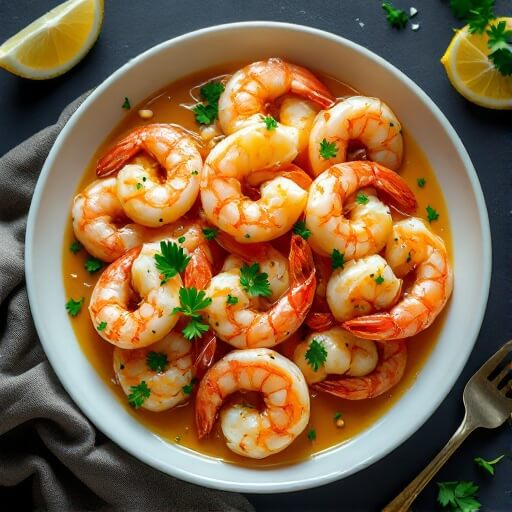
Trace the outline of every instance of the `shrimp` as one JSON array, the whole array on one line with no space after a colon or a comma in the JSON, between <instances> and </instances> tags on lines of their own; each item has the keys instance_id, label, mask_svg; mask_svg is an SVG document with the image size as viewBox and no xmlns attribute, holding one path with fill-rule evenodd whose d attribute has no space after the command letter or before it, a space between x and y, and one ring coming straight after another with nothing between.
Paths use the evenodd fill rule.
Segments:
<instances>
[{"instance_id":1,"label":"shrimp","mask_svg":"<svg viewBox=\"0 0 512 512\"><path fill-rule=\"evenodd\" d=\"M398 222L394 225L386 247L385 257L397 276L402 277L415 270L415 279L411 286L406 289L402 299L387 312L364 316L344 322L343 326L357 336L368 339L385 340L401 339L413 336L429 327L446 305L453 288L453 273L445 245L442 239L429 230L422 219L412 217Z\"/></svg>"},{"instance_id":2,"label":"shrimp","mask_svg":"<svg viewBox=\"0 0 512 512\"><path fill-rule=\"evenodd\" d=\"M308 149L309 142L309 136L315 119L320 109L319 106L311 101L293 96L286 96L282 102L279 111L279 122L286 125L294 127L299 131L298 148L299 154Z\"/></svg>"},{"instance_id":3,"label":"shrimp","mask_svg":"<svg viewBox=\"0 0 512 512\"><path fill-rule=\"evenodd\" d=\"M331 374L354 376L363 376L372 372L377 365L378 361L377 347L373 341L359 339L339 327L334 328L320 332L313 332L302 342L297 345L294 352L293 359L304 375L309 385L325 380ZM313 342L321 344L326 353L325 363L317 367L310 365L306 356Z\"/></svg>"},{"instance_id":4,"label":"shrimp","mask_svg":"<svg viewBox=\"0 0 512 512\"><path fill-rule=\"evenodd\" d=\"M333 105L335 99L328 89L308 70L302 67L288 63L278 58L271 58L264 61L255 62L239 70L229 79L219 100L219 121L224 133L229 135L248 125L260 122L262 116L268 114L267 106L278 98L291 93L310 100L322 108L327 108Z\"/></svg>"},{"instance_id":5,"label":"shrimp","mask_svg":"<svg viewBox=\"0 0 512 512\"><path fill-rule=\"evenodd\" d=\"M72 209L72 220L74 233L76 237L91 255L104 261L111 262L117 259L128 250L134 247L140 246L149 235L150 229L129 222L123 210L120 202L116 194L116 178L109 178L94 181L74 198Z\"/></svg>"},{"instance_id":6,"label":"shrimp","mask_svg":"<svg viewBox=\"0 0 512 512\"><path fill-rule=\"evenodd\" d=\"M116 144L98 162L96 172L101 178L117 171L117 195L127 216L141 225L155 227L175 221L190 209L198 196L200 175L203 162L196 143L191 134L180 126L169 124L149 124L136 129ZM137 164L125 165L141 151L147 152L161 165L165 172L165 181L161 182L158 169Z\"/></svg>"},{"instance_id":7,"label":"shrimp","mask_svg":"<svg viewBox=\"0 0 512 512\"><path fill-rule=\"evenodd\" d=\"M350 377L352 376L334 378L330 377L323 381L313 385L313 389L329 393L341 398L351 400L362 400L376 397L386 392L400 382L404 373L407 361L407 351L405 342L401 341L391 341L385 344L378 344L379 362L373 371L367 375L360 377Z\"/></svg>"},{"instance_id":8,"label":"shrimp","mask_svg":"<svg viewBox=\"0 0 512 512\"><path fill-rule=\"evenodd\" d=\"M306 227L313 233L308 241L314 250L320 254L331 255L335 248L343 254L346 261L377 253L383 248L392 229L392 218L389 210L384 203L377 198L374 191L361 192L351 206L350 218L345 217L347 199L363 187L374 187L382 192L390 204L405 213L409 214L415 211L417 204L414 194L403 179L396 173L374 162L355 161L334 165L316 178L310 188L305 214Z\"/></svg>"},{"instance_id":9,"label":"shrimp","mask_svg":"<svg viewBox=\"0 0 512 512\"><path fill-rule=\"evenodd\" d=\"M352 144L364 146L366 159L376 162L393 170L397 170L401 166L403 149L402 130L400 123L389 107L379 99L361 96L354 96L346 99L328 110L321 112L317 117L310 132L309 147L310 162L315 177L334 164L346 161ZM320 148L323 141L335 144L336 155L327 159L323 157Z\"/></svg>"},{"instance_id":10,"label":"shrimp","mask_svg":"<svg viewBox=\"0 0 512 512\"><path fill-rule=\"evenodd\" d=\"M263 122L242 129L227 137L214 147L206 159L201 180L201 199L206 217L210 222L235 238L238 242L245 243L268 241L276 238L289 231L304 209L307 199L307 191L291 179L279 173L281 166L290 163L297 154L297 133L295 129L279 125L274 129L268 130ZM242 184L258 169L274 170L260 187L260 198L255 200L243 195Z\"/></svg>"},{"instance_id":11,"label":"shrimp","mask_svg":"<svg viewBox=\"0 0 512 512\"><path fill-rule=\"evenodd\" d=\"M177 275L162 285L160 273L157 269L154 256L159 250L157 242L132 249L108 266L100 277L94 288L89 305L89 311L93 325L104 327L97 331L103 339L116 346L125 349L133 349L147 346L161 339L169 333L178 321L178 315L172 315L174 308L180 305L179 290L182 285L181 277ZM137 303L135 310L130 306ZM140 303L137 296L141 297Z\"/></svg>"},{"instance_id":12,"label":"shrimp","mask_svg":"<svg viewBox=\"0 0 512 512\"><path fill-rule=\"evenodd\" d=\"M190 386L192 379L192 360L191 356L192 344L178 332L173 331L161 340L147 347L133 350L122 349L117 346L114 350L114 371L117 379L126 395L132 392L131 387L136 386L144 382L150 391L149 397L145 399L141 407L153 411L163 411L174 407L187 399L188 395L184 390L184 386ZM152 369L151 362L156 357L160 358L161 368Z\"/></svg>"},{"instance_id":13,"label":"shrimp","mask_svg":"<svg viewBox=\"0 0 512 512\"><path fill-rule=\"evenodd\" d=\"M313 331L323 331L329 329L334 326L336 322L331 312L328 304L326 298L327 285L333 272L331 260L315 253L313 256L315 264L317 279L317 284L315 296L312 306L305 320L305 324Z\"/></svg>"},{"instance_id":14,"label":"shrimp","mask_svg":"<svg viewBox=\"0 0 512 512\"><path fill-rule=\"evenodd\" d=\"M309 245L300 237L295 234L292 238L289 261L290 285L288 291L265 311L255 310L252 306L252 297L242 285L238 267L213 277L206 293L213 301L204 311L209 324L218 337L237 348L273 347L291 336L301 325L313 301L316 285L315 270ZM236 303L228 302L229 295Z\"/></svg>"},{"instance_id":15,"label":"shrimp","mask_svg":"<svg viewBox=\"0 0 512 512\"><path fill-rule=\"evenodd\" d=\"M352 260L345 264L343 268L336 269L329 280L327 287L327 301L335 319L340 323L358 316L366 315L376 310L386 309L395 304L399 298L402 286L402 280L397 278L384 258L378 255L373 255L357 260Z\"/></svg>"},{"instance_id":16,"label":"shrimp","mask_svg":"<svg viewBox=\"0 0 512 512\"><path fill-rule=\"evenodd\" d=\"M264 409L260 411L240 403L225 406L221 413L221 427L229 449L245 457L261 459L282 451L292 443L296 437L300 435L308 423L310 414L310 401L308 387L302 374L295 364L275 351L261 348L231 352L209 369L199 384L195 403L197 431L200 439L206 436L211 431L220 408L228 395L241 390L259 392L263 395Z\"/></svg>"}]
</instances>

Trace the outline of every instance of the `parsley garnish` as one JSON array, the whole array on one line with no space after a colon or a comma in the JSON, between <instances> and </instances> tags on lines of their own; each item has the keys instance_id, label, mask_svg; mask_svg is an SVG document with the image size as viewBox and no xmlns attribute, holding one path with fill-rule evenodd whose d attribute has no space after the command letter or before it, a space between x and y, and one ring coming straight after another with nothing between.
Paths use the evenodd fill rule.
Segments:
<instances>
[{"instance_id":1,"label":"parsley garnish","mask_svg":"<svg viewBox=\"0 0 512 512\"><path fill-rule=\"evenodd\" d=\"M384 281L384 277L380 274L376 277L375 278L375 282L379 285L383 283Z\"/></svg>"},{"instance_id":2,"label":"parsley garnish","mask_svg":"<svg viewBox=\"0 0 512 512\"><path fill-rule=\"evenodd\" d=\"M218 113L218 109L216 106L200 104L198 104L192 109L195 115L196 122L200 124L209 125L213 123L217 119Z\"/></svg>"},{"instance_id":3,"label":"parsley garnish","mask_svg":"<svg viewBox=\"0 0 512 512\"><path fill-rule=\"evenodd\" d=\"M182 236L178 238L178 242L181 244L185 242L186 238L187 237Z\"/></svg>"},{"instance_id":4,"label":"parsley garnish","mask_svg":"<svg viewBox=\"0 0 512 512\"><path fill-rule=\"evenodd\" d=\"M75 317L76 317L81 310L84 301L84 297L78 300L75 300L71 297L65 305L65 307L70 316Z\"/></svg>"},{"instance_id":5,"label":"parsley garnish","mask_svg":"<svg viewBox=\"0 0 512 512\"><path fill-rule=\"evenodd\" d=\"M386 13L386 18L391 27L398 29L404 28L408 21L409 17L404 10L399 9L395 8L388 2L382 3L382 7Z\"/></svg>"},{"instance_id":6,"label":"parsley garnish","mask_svg":"<svg viewBox=\"0 0 512 512\"><path fill-rule=\"evenodd\" d=\"M209 327L208 324L203 323L203 318L198 312L212 303L212 299L206 296L205 291L198 291L195 287L188 288L180 287L179 294L181 306L174 308L173 313L181 312L186 316L191 317L189 322L182 331L182 333L186 339L191 340L197 337L201 337L204 332L208 331Z\"/></svg>"},{"instance_id":7,"label":"parsley garnish","mask_svg":"<svg viewBox=\"0 0 512 512\"><path fill-rule=\"evenodd\" d=\"M333 269L341 268L343 269L345 262L344 257L344 253L340 253L339 249L334 249L331 255L331 265Z\"/></svg>"},{"instance_id":8,"label":"parsley garnish","mask_svg":"<svg viewBox=\"0 0 512 512\"><path fill-rule=\"evenodd\" d=\"M342 413L340 412L336 412L333 417L334 421L336 421L342 418Z\"/></svg>"},{"instance_id":9,"label":"parsley garnish","mask_svg":"<svg viewBox=\"0 0 512 512\"><path fill-rule=\"evenodd\" d=\"M490 27L486 32L489 37L488 42L488 46L490 50L489 58L493 63L496 69L504 76L512 75L512 30L508 29L505 21L500 21L498 24L492 25Z\"/></svg>"},{"instance_id":10,"label":"parsley garnish","mask_svg":"<svg viewBox=\"0 0 512 512\"><path fill-rule=\"evenodd\" d=\"M479 466L481 467L490 474L494 475L495 470L494 465L500 462L505 456L504 454L500 456L494 459L495 460L488 461L480 457L474 458L474 462Z\"/></svg>"},{"instance_id":11,"label":"parsley garnish","mask_svg":"<svg viewBox=\"0 0 512 512\"><path fill-rule=\"evenodd\" d=\"M139 190L143 187L142 183L138 182L137 184L136 182L136 189Z\"/></svg>"},{"instance_id":12,"label":"parsley garnish","mask_svg":"<svg viewBox=\"0 0 512 512\"><path fill-rule=\"evenodd\" d=\"M73 241L70 245L69 249L74 255L82 249L82 247L81 243L77 241Z\"/></svg>"},{"instance_id":13,"label":"parsley garnish","mask_svg":"<svg viewBox=\"0 0 512 512\"><path fill-rule=\"evenodd\" d=\"M224 84L220 82L211 81L201 87L200 90L201 97L210 104L214 104L218 103L220 97L225 88Z\"/></svg>"},{"instance_id":14,"label":"parsley garnish","mask_svg":"<svg viewBox=\"0 0 512 512\"><path fill-rule=\"evenodd\" d=\"M101 269L104 265L102 261L94 257L90 256L91 257L88 257L84 264L84 266L89 273L94 273Z\"/></svg>"},{"instance_id":15,"label":"parsley garnish","mask_svg":"<svg viewBox=\"0 0 512 512\"><path fill-rule=\"evenodd\" d=\"M368 203L369 201L369 197L362 193L359 193L356 198L356 202L359 204L364 205Z\"/></svg>"},{"instance_id":16,"label":"parsley garnish","mask_svg":"<svg viewBox=\"0 0 512 512\"><path fill-rule=\"evenodd\" d=\"M131 109L131 105L129 100L126 96L124 99L124 103L122 104L122 108L127 110Z\"/></svg>"},{"instance_id":17,"label":"parsley garnish","mask_svg":"<svg viewBox=\"0 0 512 512\"><path fill-rule=\"evenodd\" d=\"M205 235L206 240L211 240L215 239L218 233L218 229L214 228L203 228L202 230L204 237Z\"/></svg>"},{"instance_id":18,"label":"parsley garnish","mask_svg":"<svg viewBox=\"0 0 512 512\"><path fill-rule=\"evenodd\" d=\"M428 222L430 223L439 219L439 213L433 208L429 205L426 208Z\"/></svg>"},{"instance_id":19,"label":"parsley garnish","mask_svg":"<svg viewBox=\"0 0 512 512\"><path fill-rule=\"evenodd\" d=\"M160 284L165 284L170 279L179 273L184 271L190 261L190 257L185 255L183 248L179 246L176 243L167 241L161 241L160 244L161 253L156 253L154 257L156 261L156 268L161 274L162 279Z\"/></svg>"},{"instance_id":20,"label":"parsley garnish","mask_svg":"<svg viewBox=\"0 0 512 512\"><path fill-rule=\"evenodd\" d=\"M423 178L418 178L417 180L417 184L419 188L424 188L426 184L426 180Z\"/></svg>"},{"instance_id":21,"label":"parsley garnish","mask_svg":"<svg viewBox=\"0 0 512 512\"><path fill-rule=\"evenodd\" d=\"M411 253L409 250L406 260L406 261L408 264L411 260L412 258Z\"/></svg>"},{"instance_id":22,"label":"parsley garnish","mask_svg":"<svg viewBox=\"0 0 512 512\"><path fill-rule=\"evenodd\" d=\"M145 381L142 381L139 385L130 387L130 392L131 392L128 396L128 401L130 405L136 409L140 408L143 404L146 399L150 397L151 391L148 387Z\"/></svg>"},{"instance_id":23,"label":"parsley garnish","mask_svg":"<svg viewBox=\"0 0 512 512\"><path fill-rule=\"evenodd\" d=\"M324 365L327 358L327 351L323 344L315 339L313 339L310 344L308 349L305 354L305 358L308 364L312 368L314 372L317 372L320 367Z\"/></svg>"},{"instance_id":24,"label":"parsley garnish","mask_svg":"<svg viewBox=\"0 0 512 512\"><path fill-rule=\"evenodd\" d=\"M193 175L198 175L199 173L199 171L198 170L194 170L190 173Z\"/></svg>"},{"instance_id":25,"label":"parsley garnish","mask_svg":"<svg viewBox=\"0 0 512 512\"><path fill-rule=\"evenodd\" d=\"M465 20L469 25L470 32L483 33L484 29L488 25L489 21L495 17L493 12L494 6L494 0L450 0L450 7L453 13L457 18Z\"/></svg>"},{"instance_id":26,"label":"parsley garnish","mask_svg":"<svg viewBox=\"0 0 512 512\"><path fill-rule=\"evenodd\" d=\"M149 369L153 371L161 373L165 371L168 365L168 361L166 353L161 353L152 351L147 354L146 359L146 363Z\"/></svg>"},{"instance_id":27,"label":"parsley garnish","mask_svg":"<svg viewBox=\"0 0 512 512\"><path fill-rule=\"evenodd\" d=\"M196 121L200 124L210 125L218 118L218 102L221 95L225 88L221 82L215 82L213 81L206 84L200 88L200 93L202 98L207 104L198 104L192 109L195 114Z\"/></svg>"},{"instance_id":28,"label":"parsley garnish","mask_svg":"<svg viewBox=\"0 0 512 512\"><path fill-rule=\"evenodd\" d=\"M310 429L307 434L308 440L313 441L315 441L317 437L316 430L314 429Z\"/></svg>"},{"instance_id":29,"label":"parsley garnish","mask_svg":"<svg viewBox=\"0 0 512 512\"><path fill-rule=\"evenodd\" d=\"M229 294L228 295L226 302L227 304L231 305L235 305L238 303L239 299L236 297L233 296Z\"/></svg>"},{"instance_id":30,"label":"parsley garnish","mask_svg":"<svg viewBox=\"0 0 512 512\"><path fill-rule=\"evenodd\" d=\"M97 325L97 330L99 331L103 331L107 326L107 322L103 321Z\"/></svg>"},{"instance_id":31,"label":"parsley garnish","mask_svg":"<svg viewBox=\"0 0 512 512\"><path fill-rule=\"evenodd\" d=\"M189 395L192 393L194 386L197 382L197 378L193 378L190 383L182 387L184 394Z\"/></svg>"},{"instance_id":32,"label":"parsley garnish","mask_svg":"<svg viewBox=\"0 0 512 512\"><path fill-rule=\"evenodd\" d=\"M479 487L471 481L452 481L450 482L438 482L439 489L437 501L444 507L450 507L450 510L454 512L473 512L479 510L481 505L475 496L478 491Z\"/></svg>"},{"instance_id":33,"label":"parsley garnish","mask_svg":"<svg viewBox=\"0 0 512 512\"><path fill-rule=\"evenodd\" d=\"M271 295L270 284L268 280L268 274L259 272L260 268L258 262L251 265L244 264L240 270L240 283L245 290L252 296L262 296L267 297Z\"/></svg>"},{"instance_id":34,"label":"parsley garnish","mask_svg":"<svg viewBox=\"0 0 512 512\"><path fill-rule=\"evenodd\" d=\"M311 233L312 232L308 229L306 227L305 221L298 221L294 224L293 229L293 233L298 235L302 237L305 241L306 240L310 237Z\"/></svg>"},{"instance_id":35,"label":"parsley garnish","mask_svg":"<svg viewBox=\"0 0 512 512\"><path fill-rule=\"evenodd\" d=\"M270 115L266 116L260 116L262 117L262 121L265 123L267 131L271 131L278 127L276 126L278 125L276 119Z\"/></svg>"},{"instance_id":36,"label":"parsley garnish","mask_svg":"<svg viewBox=\"0 0 512 512\"><path fill-rule=\"evenodd\" d=\"M324 159L328 159L336 157L338 150L338 149L335 142L328 142L325 138L321 141L320 146L320 152L319 150L320 156Z\"/></svg>"}]
</instances>

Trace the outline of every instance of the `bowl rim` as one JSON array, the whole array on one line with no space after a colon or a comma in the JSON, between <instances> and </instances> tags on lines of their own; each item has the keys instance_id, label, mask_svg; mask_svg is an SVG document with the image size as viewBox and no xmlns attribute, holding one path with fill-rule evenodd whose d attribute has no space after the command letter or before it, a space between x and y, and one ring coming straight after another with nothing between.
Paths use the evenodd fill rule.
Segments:
<instances>
[{"instance_id":1,"label":"bowl rim","mask_svg":"<svg viewBox=\"0 0 512 512\"><path fill-rule=\"evenodd\" d=\"M87 419L108 437L137 459L165 473L195 484L223 490L254 493L270 493L287 492L306 489L326 484L358 472L383 458L413 435L431 416L450 392L461 373L476 343L485 313L490 287L492 264L491 235L488 214L482 189L476 172L467 151L452 125L430 97L408 76L382 57L362 46L334 33L298 24L269 21L246 21L216 25L189 32L155 45L124 64L98 85L71 116L57 137L44 164L36 184L28 215L25 242L25 266L28 298L37 333L48 359L60 382ZM114 428L99 417L91 403L83 398L80 390L69 386L59 365L53 363L55 357L53 345L45 336L44 320L39 314L36 299L35 283L31 276L35 271L37 263L32 242L36 225L38 212L45 188L45 184L56 159L61 142L74 127L80 117L111 83L150 56L189 39L205 36L210 33L244 28L285 30L308 34L340 44L376 62L397 79L405 84L428 108L432 114L447 132L462 162L478 207L478 215L482 232L482 286L476 314L472 315L472 340L463 356L453 363L454 371L445 379L443 387L429 406L412 418L400 435L382 449L356 464L348 470L341 470L306 479L292 480L285 482L245 483L190 473L180 467L164 464L162 460L135 448L126 440L115 435ZM197 452L200 458L209 457Z\"/></svg>"}]
</instances>

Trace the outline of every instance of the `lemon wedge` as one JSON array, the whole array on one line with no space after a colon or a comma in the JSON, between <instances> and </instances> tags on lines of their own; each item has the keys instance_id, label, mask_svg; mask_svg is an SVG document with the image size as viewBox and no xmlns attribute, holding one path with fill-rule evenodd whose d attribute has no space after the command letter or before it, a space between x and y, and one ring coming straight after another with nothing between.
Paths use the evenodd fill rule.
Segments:
<instances>
[{"instance_id":1,"label":"lemon wedge","mask_svg":"<svg viewBox=\"0 0 512 512\"><path fill-rule=\"evenodd\" d=\"M483 107L494 109L512 109L512 77L501 75L488 58L489 50L487 44L488 38L487 34L471 34L466 26L457 31L441 60L446 70L449 80L457 91L468 100ZM508 28L512 28L512 17L495 19L493 23L505 20Z\"/></svg>"},{"instance_id":2,"label":"lemon wedge","mask_svg":"<svg viewBox=\"0 0 512 512\"><path fill-rule=\"evenodd\" d=\"M69 0L54 8L9 39L0 46L0 66L15 74L26 78L39 80L51 78L63 74L79 62L91 48L99 35L103 19L104 7L104 0Z\"/></svg>"}]
</instances>

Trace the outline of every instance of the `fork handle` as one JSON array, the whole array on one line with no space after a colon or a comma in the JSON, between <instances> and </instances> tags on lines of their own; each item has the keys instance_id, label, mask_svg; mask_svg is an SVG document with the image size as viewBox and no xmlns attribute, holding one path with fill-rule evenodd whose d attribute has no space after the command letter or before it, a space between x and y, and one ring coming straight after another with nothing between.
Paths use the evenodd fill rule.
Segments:
<instances>
[{"instance_id":1,"label":"fork handle","mask_svg":"<svg viewBox=\"0 0 512 512\"><path fill-rule=\"evenodd\" d=\"M385 507L382 510L382 512L404 512L408 511L413 502L419 494L437 473L455 451L462 443L470 433L474 431L477 427L473 422L469 420L466 413L464 419L457 430L446 444L435 457L413 481L394 499Z\"/></svg>"}]
</instances>

